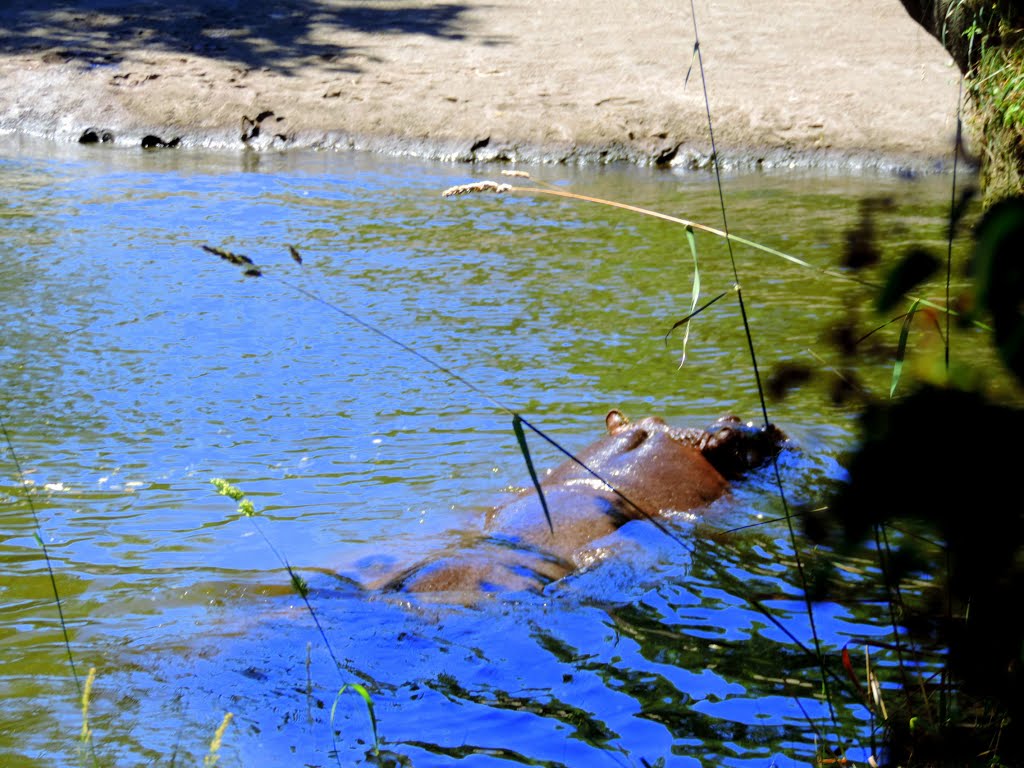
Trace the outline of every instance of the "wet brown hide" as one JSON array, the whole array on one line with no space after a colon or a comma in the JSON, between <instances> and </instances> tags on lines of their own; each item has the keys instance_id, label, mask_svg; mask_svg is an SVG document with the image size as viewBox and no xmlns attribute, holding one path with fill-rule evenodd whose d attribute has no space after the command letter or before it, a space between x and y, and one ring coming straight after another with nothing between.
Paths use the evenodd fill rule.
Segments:
<instances>
[{"instance_id":1,"label":"wet brown hide","mask_svg":"<svg viewBox=\"0 0 1024 768\"><path fill-rule=\"evenodd\" d=\"M549 473L541 483L553 526L549 526L537 493L532 489L487 515L483 534L454 550L447 551L372 585L386 592L445 593L456 602L473 602L487 592L537 590L577 569L579 557L588 546L631 520L699 509L721 497L730 486L723 472L731 476L758 464L778 450L784 436L772 427L757 429L743 426L733 417L721 420L707 430L671 428L656 416L632 422L615 409L606 416L607 435Z\"/></svg>"}]
</instances>

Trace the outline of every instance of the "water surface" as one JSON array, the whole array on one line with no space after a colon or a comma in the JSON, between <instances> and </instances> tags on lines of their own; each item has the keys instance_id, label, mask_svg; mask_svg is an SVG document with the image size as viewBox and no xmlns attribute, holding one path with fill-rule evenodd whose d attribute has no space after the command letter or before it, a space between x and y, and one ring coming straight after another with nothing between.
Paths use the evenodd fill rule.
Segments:
<instances>
[{"instance_id":1,"label":"water surface","mask_svg":"<svg viewBox=\"0 0 1024 768\"><path fill-rule=\"evenodd\" d=\"M682 228L595 205L535 197L440 198L444 187L496 174L496 169L333 154L218 155L27 144L6 138L0 157L0 328L0 415L31 491L30 508L11 449L0 448L0 596L0 755L4 763L45 766L78 763L81 715L37 531L50 552L79 676L98 669L88 716L101 765L199 764L225 712L235 715L221 746L221 765L348 765L371 759L372 729L359 696L335 694L344 683L362 683L372 696L386 764L496 766L807 764L816 740L805 714L824 719L816 665L750 602L756 595L791 635L808 642L808 627L784 525L768 524L719 543L683 519L675 522L686 548L638 522L613 537L614 556L538 596L519 596L474 609L435 605L416 608L374 599L334 573L360 580L439 550L479 527L484 511L529 484L505 408L521 412L571 449L597 438L609 407L697 426L728 412L758 418L759 397L737 303L730 293L695 322L681 369L682 335L665 333L689 309L693 263ZM800 446L781 466L794 505L819 503L855 439L854 405L833 403L828 394L843 361L829 330L853 316L880 323L862 310L869 291L743 247L735 249L759 364L765 372L787 361L815 366L820 378L769 412ZM941 249L950 180L779 174L725 177L732 230L825 267L836 267L865 199L885 198L877 218L882 254L891 259L915 241ZM720 225L717 194L710 178L637 169L531 168L550 184ZM826 650L887 632L885 611L871 603L817 607L818 628ZM708 514L718 529L776 517L782 509L768 476L757 474ZM855 361L857 375L879 394L888 388L898 324L878 336ZM719 240L698 234L703 296L729 290L735 282L727 250ZM215 476L240 484L261 512L254 524L209 485ZM352 314L471 381L484 397L350 319ZM308 580L323 635L289 589L282 557ZM247 254L265 268L256 280L200 249L204 243ZM983 368L993 364L981 338L958 330L953 354ZM847 738L863 739L865 713L852 703L839 706ZM535 461L553 467L558 454L537 444Z\"/></svg>"}]
</instances>

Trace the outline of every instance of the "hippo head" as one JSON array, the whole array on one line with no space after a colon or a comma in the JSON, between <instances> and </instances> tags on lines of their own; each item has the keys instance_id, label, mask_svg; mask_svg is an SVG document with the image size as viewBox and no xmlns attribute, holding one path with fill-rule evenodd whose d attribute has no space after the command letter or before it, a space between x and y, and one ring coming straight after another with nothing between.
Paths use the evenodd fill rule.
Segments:
<instances>
[{"instance_id":1,"label":"hippo head","mask_svg":"<svg viewBox=\"0 0 1024 768\"><path fill-rule=\"evenodd\" d=\"M543 483L546 494L561 488L583 499L613 491L633 504L616 505L628 518L670 510L683 511L710 503L725 492L727 481L702 455L695 439L685 439L685 430L676 430L656 416L630 421L620 411L612 410L606 417L607 435L575 454L575 459L564 463L547 475Z\"/></svg>"},{"instance_id":2,"label":"hippo head","mask_svg":"<svg viewBox=\"0 0 1024 768\"><path fill-rule=\"evenodd\" d=\"M786 439L782 432L771 426L760 428L745 424L733 416L722 418L706 429L672 427L659 417L651 417L630 421L621 411L611 410L606 417L607 436L577 453L576 462L566 462L547 477L544 483L546 490L560 487L580 489L595 483L593 472L644 512L654 514L668 510L684 511L708 504L724 493L729 480L763 464L776 454ZM636 515L627 507L624 511L629 516Z\"/></svg>"},{"instance_id":3,"label":"hippo head","mask_svg":"<svg viewBox=\"0 0 1024 768\"><path fill-rule=\"evenodd\" d=\"M782 431L770 424L758 426L751 422L745 423L735 415L722 417L705 429L673 428L657 417L649 417L633 424L619 410L611 410L606 417L606 425L609 435L624 435L639 428L645 435L654 432L662 434L664 439L671 439L696 448L713 467L725 478L733 479L764 464L778 453L788 438Z\"/></svg>"}]
</instances>

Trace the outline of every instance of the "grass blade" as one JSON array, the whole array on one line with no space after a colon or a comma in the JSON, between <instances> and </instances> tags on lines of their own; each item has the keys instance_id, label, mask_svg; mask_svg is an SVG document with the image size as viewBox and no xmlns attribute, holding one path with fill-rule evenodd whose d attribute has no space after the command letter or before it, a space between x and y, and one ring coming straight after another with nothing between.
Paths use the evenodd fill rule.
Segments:
<instances>
[{"instance_id":1,"label":"grass blade","mask_svg":"<svg viewBox=\"0 0 1024 768\"><path fill-rule=\"evenodd\" d=\"M920 304L920 300L915 300L905 317L900 333L890 388L889 397L893 397L901 377L906 351L907 342L910 329L915 314Z\"/></svg>"},{"instance_id":2,"label":"grass blade","mask_svg":"<svg viewBox=\"0 0 1024 768\"><path fill-rule=\"evenodd\" d=\"M696 309L700 294L700 290L701 286L699 264L694 230L692 226L685 227L686 235L693 261L694 269L693 284L691 290L692 297L690 311L687 317L692 317ZM690 323L687 322L684 334L682 355L679 365L680 369L685 363L687 346L690 333Z\"/></svg>"},{"instance_id":3,"label":"grass blade","mask_svg":"<svg viewBox=\"0 0 1024 768\"><path fill-rule=\"evenodd\" d=\"M81 710L82 724L79 739L79 750L80 758L83 763L87 754L92 754L92 765L99 766L93 746L92 737L92 729L89 724L89 710L92 690L96 677L96 667L91 667L85 681L81 696Z\"/></svg>"},{"instance_id":4,"label":"grass blade","mask_svg":"<svg viewBox=\"0 0 1024 768\"><path fill-rule=\"evenodd\" d=\"M553 523L547 503L529 451L522 425L522 420L519 414L514 414L513 419L513 428L529 473L538 494L543 511L551 532L554 533Z\"/></svg>"},{"instance_id":5,"label":"grass blade","mask_svg":"<svg viewBox=\"0 0 1024 768\"><path fill-rule=\"evenodd\" d=\"M379 747L380 743L375 713L371 696L364 686L358 683L349 683L342 685L335 697L330 712L330 728L332 741L335 747L334 752L337 760L339 753L335 736L335 728L334 723L336 715L337 706L342 696L346 691L351 690L358 694L364 700L370 720L373 739L373 748L375 756L379 755Z\"/></svg>"}]
</instances>

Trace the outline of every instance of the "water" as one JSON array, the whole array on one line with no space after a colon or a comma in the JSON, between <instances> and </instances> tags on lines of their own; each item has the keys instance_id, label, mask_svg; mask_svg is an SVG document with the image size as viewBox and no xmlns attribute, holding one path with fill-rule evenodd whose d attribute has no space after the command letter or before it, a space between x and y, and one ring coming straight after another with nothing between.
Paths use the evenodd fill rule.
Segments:
<instances>
[{"instance_id":1,"label":"water","mask_svg":"<svg viewBox=\"0 0 1024 768\"><path fill-rule=\"evenodd\" d=\"M810 642L791 551L777 522L716 543L682 520L676 529L693 544L682 549L649 526L631 523L614 538L615 555L539 596L499 601L475 610L433 604L415 608L371 598L335 572L360 580L439 550L480 525L484 512L529 483L504 407L521 412L570 448L595 440L609 407L698 426L728 411L757 418L759 402L737 304L730 295L696 322L681 370L682 335L665 331L689 310L692 260L681 228L584 203L531 197L440 198L440 190L497 171L332 153L244 156L51 146L5 139L0 154L0 211L5 231L0 260L0 414L32 493L28 506L11 450L0 448L0 697L0 763L23 765L79 764L82 718L33 515L50 553L79 676L96 667L88 718L101 765L199 764L225 712L235 715L221 746L220 765L348 765L371 760L373 734L362 698L340 686L360 682L372 695L385 765L731 765L806 764L815 754L815 736L804 715L825 718L815 664L749 600L757 595L783 628ZM818 503L855 439L854 408L827 397L842 361L828 333L864 305L863 288L739 247L736 254L760 364L766 372L786 361L814 365L822 375L796 395L771 405L771 415L802 447L782 462L787 491L796 503ZM826 268L836 265L863 198L892 198L878 218L883 254L891 258L910 242L941 245L949 180L800 175L729 176L725 181L733 230ZM552 184L718 225L717 195L709 177L627 169L536 168ZM886 632L883 608L870 604L818 606L818 628L827 651ZM781 510L768 477L758 475L709 515L718 528L774 517ZM698 234L703 296L730 290L734 280L723 243ZM856 361L856 374L879 394L887 390L898 323ZM214 476L237 482L261 510L255 524L212 490ZM473 383L482 397L339 312L382 330ZM958 331L953 354L985 370L994 366L981 337ZM200 249L205 243L248 254L266 269L254 279ZM323 636L293 594L279 555L308 580ZM845 702L839 717L859 748L866 714ZM558 455L537 444L535 461L553 467ZM304 256L301 268L288 257L289 243Z\"/></svg>"}]
</instances>

